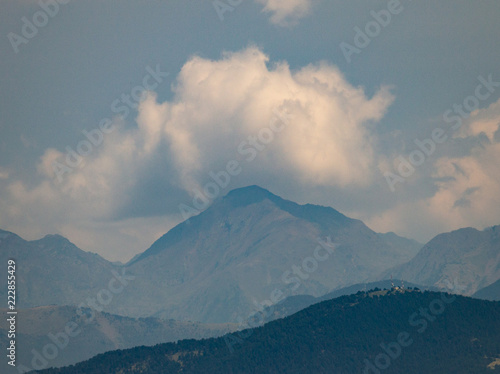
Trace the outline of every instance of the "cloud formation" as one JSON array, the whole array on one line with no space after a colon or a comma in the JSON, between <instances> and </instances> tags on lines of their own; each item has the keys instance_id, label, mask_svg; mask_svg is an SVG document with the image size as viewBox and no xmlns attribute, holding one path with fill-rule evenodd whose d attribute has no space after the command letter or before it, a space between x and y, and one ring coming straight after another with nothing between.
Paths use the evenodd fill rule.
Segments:
<instances>
[{"instance_id":1,"label":"cloud formation","mask_svg":"<svg viewBox=\"0 0 500 374\"><path fill-rule=\"evenodd\" d=\"M500 157L500 99L486 108L474 111L458 131L450 142L451 149L448 153L463 154L461 156L443 155L436 160L432 166L430 174L425 177L432 179L435 188L432 195L410 201L405 201L381 214L372 217L369 222L372 226L381 230L386 229L394 230L404 235L419 235L429 239L438 233L470 226L481 228L500 223L500 175L498 164Z\"/></svg>"},{"instance_id":2,"label":"cloud formation","mask_svg":"<svg viewBox=\"0 0 500 374\"><path fill-rule=\"evenodd\" d=\"M263 12L271 13L270 22L280 26L292 26L297 24L298 20L308 15L310 12L313 5L313 0L255 0L259 3L264 5Z\"/></svg>"},{"instance_id":3,"label":"cloud formation","mask_svg":"<svg viewBox=\"0 0 500 374\"><path fill-rule=\"evenodd\" d=\"M179 203L189 203L194 195L210 180L210 174L225 169L228 161L237 160L242 170L238 177L247 181L272 180L278 194L290 185L302 186L303 201L310 201L311 190L317 192L317 201L327 203L332 190L347 197L359 207L368 192L371 199L394 199L383 208L365 206L352 215L363 219L373 228L380 231L393 231L408 236L428 239L438 233L466 226L485 226L500 222L500 178L497 161L500 157L500 100L484 109L474 111L448 141L437 159L430 158L428 166L417 170L415 177L401 189L422 186L424 193L398 202L380 179L379 166L387 157L379 143L377 126L393 101L389 88L383 86L369 98L362 88L352 86L335 66L321 61L292 72L286 62L270 62L269 57L256 47L250 47L238 52L228 52L216 61L194 56L186 62L177 76L172 100L160 102L155 92L148 92L138 107L134 124L126 126L120 116L114 119L114 130L75 168L59 182L54 171L54 162L66 156L58 149L47 149L40 158L37 169L41 181L34 186L14 179L0 169L0 179L6 190L0 195L0 227L22 227L31 235L57 232L67 236L81 246L115 258L127 258L144 249L156 238L182 219L178 209ZM280 131L270 131L277 112L289 119ZM221 194L240 186L242 179L235 178Z\"/></svg>"},{"instance_id":4,"label":"cloud formation","mask_svg":"<svg viewBox=\"0 0 500 374\"><path fill-rule=\"evenodd\" d=\"M196 57L186 63L179 74L175 101L158 104L153 94L141 105L138 123L149 141L144 144L149 149L155 148L162 134L169 145L169 152L182 186L189 190L196 187L200 170L206 172L237 155L238 146L242 140L256 134L270 123L274 110L286 111L294 118L289 128L275 137L268 147L269 151L264 156L268 162L258 166L272 172L285 172L293 179L315 184L343 186L368 183L372 174L374 139L370 130L371 123L380 120L393 99L387 88L383 88L372 98L367 98L362 89L354 87L347 82L336 67L323 63L309 66L292 73L286 63L278 63L268 68L269 58L257 48L251 47L238 53L226 53L220 61L212 61Z\"/></svg>"},{"instance_id":5,"label":"cloud formation","mask_svg":"<svg viewBox=\"0 0 500 374\"><path fill-rule=\"evenodd\" d=\"M37 225L43 220L46 232L70 233L68 222L79 222L83 228L96 221L109 222L173 215L180 219L177 206L209 179L209 173L224 169L228 161L235 159L241 163L245 176L251 180L262 175L280 176L290 183L302 183L312 186L333 186L344 188L369 185L374 175L376 138L373 134L373 127L383 116L393 99L388 87L383 87L369 99L361 88L352 86L335 66L325 63L310 65L292 72L286 62L270 63L268 57L258 48L250 47L237 53L226 53L217 61L194 57L186 62L178 75L173 100L160 103L153 92L149 92L139 106L135 128L122 126L120 118L115 118L116 131L105 135L105 140L84 158L82 165L69 172L58 183L54 170L54 160L62 161L65 154L55 149L47 149L39 161L38 170L41 180L37 186L29 187L18 181L10 183L7 208L14 208L21 215L29 210L34 219L28 224ZM276 112L287 113L291 120L286 128L269 139L265 129L269 127ZM9 218L3 216L0 225L5 225ZM238 186L230 185L224 193Z\"/></svg>"}]
</instances>

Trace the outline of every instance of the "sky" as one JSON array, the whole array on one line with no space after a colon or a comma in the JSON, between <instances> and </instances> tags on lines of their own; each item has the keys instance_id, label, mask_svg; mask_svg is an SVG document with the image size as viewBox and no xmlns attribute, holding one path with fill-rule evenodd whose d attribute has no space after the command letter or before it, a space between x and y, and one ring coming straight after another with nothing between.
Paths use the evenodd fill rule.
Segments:
<instances>
[{"instance_id":1,"label":"sky","mask_svg":"<svg viewBox=\"0 0 500 374\"><path fill-rule=\"evenodd\" d=\"M113 261L125 261L145 250L172 227L206 208L233 189L256 184L286 199L332 207L353 218L361 219L376 232L395 232L423 243L440 233L464 227L484 228L500 224L500 107L500 2L489 0L474 2L459 0L429 1L253 0L89 0L0 0L0 227L32 241L48 234L62 234L83 250L95 252Z\"/></svg>"}]
</instances>

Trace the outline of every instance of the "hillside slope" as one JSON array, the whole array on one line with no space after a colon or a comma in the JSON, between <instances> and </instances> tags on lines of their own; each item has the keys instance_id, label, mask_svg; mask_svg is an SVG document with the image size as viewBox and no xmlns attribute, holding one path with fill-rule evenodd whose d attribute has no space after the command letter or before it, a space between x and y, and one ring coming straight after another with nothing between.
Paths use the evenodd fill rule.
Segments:
<instances>
[{"instance_id":1,"label":"hillside slope","mask_svg":"<svg viewBox=\"0 0 500 374\"><path fill-rule=\"evenodd\" d=\"M500 367L492 364L500 355L500 303L430 292L414 292L401 293L362 293L322 302L284 319L274 321L253 330L218 338L199 341L192 340L106 353L72 367L40 372L46 374L76 374L113 373L128 374L185 373L354 373L381 372L391 374L419 374L423 373L444 374L476 374L500 372Z\"/></svg>"},{"instance_id":2,"label":"hillside slope","mask_svg":"<svg viewBox=\"0 0 500 374\"><path fill-rule=\"evenodd\" d=\"M500 279L500 226L495 226L481 231L471 228L465 228L438 235L426 244L423 247L415 257L407 263L385 271L377 279L387 279L392 275L415 283L445 289L453 285L456 289L461 288L461 293L465 295L471 295L479 289L487 286Z\"/></svg>"},{"instance_id":3,"label":"hillside slope","mask_svg":"<svg viewBox=\"0 0 500 374\"><path fill-rule=\"evenodd\" d=\"M349 218L332 208L312 205L301 205L283 199L258 186L251 186L232 191L197 216L176 226L152 244L150 248L123 266L109 262L97 255L83 251L61 236L49 235L39 240L27 241L12 233L0 232L0 259L14 258L17 262L17 292L18 308L28 308L46 305L79 305L87 300L112 292L112 301L99 304L105 312L132 317L149 317L217 323L236 322L245 318L278 291L282 299L289 295L306 294L317 297L337 288L364 281L393 266L407 262L417 253L420 244L393 234L377 234L360 221ZM111 289L112 284L123 285L117 293ZM5 295L6 289L0 289L0 296Z\"/></svg>"},{"instance_id":4,"label":"hillside slope","mask_svg":"<svg viewBox=\"0 0 500 374\"><path fill-rule=\"evenodd\" d=\"M45 306L31 309L18 310L18 317L16 343L18 348L17 357L17 368L24 366L31 369L70 365L90 358L100 353L112 350L129 348L139 345L154 345L159 343L174 342L181 339L194 338L198 339L219 336L235 330L236 326L228 325L207 325L191 322L179 322L172 320L161 320L152 318L136 319L98 312L87 309L79 310L75 307L67 306ZM0 323L0 343L4 348L9 346L7 337L8 323L6 318L1 318ZM0 373L19 373L2 359L0 366ZM55 358L51 358L52 353L48 347L58 341L58 353ZM73 336L68 337L67 331L75 326ZM0 310L1 314L6 315L6 310Z\"/></svg>"},{"instance_id":5,"label":"hillside slope","mask_svg":"<svg viewBox=\"0 0 500 374\"><path fill-rule=\"evenodd\" d=\"M494 301L500 301L500 278L499 280L490 285L479 290L475 293L474 293L473 297L481 299L489 300Z\"/></svg>"},{"instance_id":6,"label":"hillside slope","mask_svg":"<svg viewBox=\"0 0 500 374\"><path fill-rule=\"evenodd\" d=\"M360 291L366 292L367 290L378 289L382 290L391 288L393 282L395 286L400 287L404 284L407 289L412 288L416 288L421 290L438 291L438 288L418 285L408 282L404 283L401 280L395 279L393 281L389 280L374 282L356 284L335 290L319 297L315 297L308 295L301 295L291 296L274 305L266 308L261 313L266 316L265 321L268 322L279 318L283 318L291 315L299 311L319 302L336 298L347 295L354 294ZM453 293L450 289L445 291Z\"/></svg>"},{"instance_id":7,"label":"hillside slope","mask_svg":"<svg viewBox=\"0 0 500 374\"><path fill-rule=\"evenodd\" d=\"M312 205L301 205L283 199L256 185L231 191L224 197L218 200L207 210L174 228L158 240L146 251L127 266L127 271L137 277L124 296L130 305L141 305L140 310L127 309L127 315L141 315L147 313L156 316L178 319L189 319L209 323L232 322L245 317L276 290L285 296L293 294L305 294L319 296L339 287L363 281L394 265L404 263L413 257L419 247L413 241L391 235L380 235L368 228L363 222L350 218L331 208ZM327 245L328 240L335 244L335 248ZM149 287L153 284L163 287Z\"/></svg>"},{"instance_id":8,"label":"hillside slope","mask_svg":"<svg viewBox=\"0 0 500 374\"><path fill-rule=\"evenodd\" d=\"M7 264L8 259L14 259L16 263L16 292L18 308L28 308L52 304L61 305L78 305L89 297L94 296L102 289L106 288L111 279L115 278L113 271L122 273L119 267L94 253L86 252L80 249L64 237L57 235L48 235L38 240L28 241L11 232L0 230L0 260L2 264ZM0 287L0 297L6 300L7 287ZM118 294L115 299L119 298Z\"/></svg>"}]
</instances>

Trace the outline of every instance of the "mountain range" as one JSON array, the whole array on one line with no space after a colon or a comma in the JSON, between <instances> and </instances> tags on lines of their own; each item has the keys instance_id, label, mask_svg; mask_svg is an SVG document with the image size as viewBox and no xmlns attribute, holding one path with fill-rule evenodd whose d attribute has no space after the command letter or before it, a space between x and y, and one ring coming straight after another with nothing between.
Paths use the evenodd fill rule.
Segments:
<instances>
[{"instance_id":1,"label":"mountain range","mask_svg":"<svg viewBox=\"0 0 500 374\"><path fill-rule=\"evenodd\" d=\"M17 368L37 369L70 365L90 358L100 353L112 350L129 348L139 345L154 345L159 343L172 342L189 338L197 339L220 336L224 334L235 330L237 326L228 324L214 325L150 318L138 319L94 311L87 308L81 310L73 306L57 306L53 305L19 310L17 315L18 319L16 335L17 355ZM6 318L1 318L0 323L0 344L8 348L8 338L9 324ZM19 373L16 369L8 365L3 361L0 365L0 373ZM48 347L55 344L58 348L58 353L54 358ZM74 332L69 336L67 332L74 326ZM6 315L7 310L3 309L1 313Z\"/></svg>"},{"instance_id":2,"label":"mountain range","mask_svg":"<svg viewBox=\"0 0 500 374\"><path fill-rule=\"evenodd\" d=\"M317 297L337 288L366 280L393 266L405 263L415 255L421 245L417 242L390 234L377 234L359 220L349 218L332 208L312 205L301 205L283 199L256 185L232 191L199 215L174 227L126 265L112 263L95 254L82 251L60 235L49 235L40 240L26 241L12 233L1 231L0 252L2 259L15 258L18 264L18 293L19 307L28 308L51 304L77 306L104 293L114 279L126 278L125 292L113 293L111 302L100 304L102 310L109 313L134 317L155 317L215 323L235 322L247 316L273 293L279 292L282 298L294 294L308 294Z\"/></svg>"},{"instance_id":3,"label":"mountain range","mask_svg":"<svg viewBox=\"0 0 500 374\"><path fill-rule=\"evenodd\" d=\"M251 186L232 191L214 203L209 209L175 227L159 239L147 250L127 265L127 271L137 277L124 296L130 305L149 305L148 310L127 310L128 314L140 316L146 314L177 319L186 318L207 323L235 322L245 317L276 293L286 295L301 293L320 296L336 288L363 281L392 266L404 263L412 258L421 246L416 242L393 235L384 237L369 229L363 222L350 218L331 208L307 204L301 205L283 199L260 187ZM162 287L148 287L151 283Z\"/></svg>"},{"instance_id":4,"label":"mountain range","mask_svg":"<svg viewBox=\"0 0 500 374\"><path fill-rule=\"evenodd\" d=\"M234 190L218 199L208 209L173 228L126 264L111 262L94 253L83 251L61 235L48 235L39 240L28 241L11 232L0 230L0 259L5 263L11 258L16 260L16 278L17 306L24 322L19 328L20 360L31 363L34 351L50 344L50 335L64 330L65 324L73 322L82 325L83 312L94 315L96 322L85 326L82 334L72 339L64 354L46 362L52 366L72 364L106 351L194 338L206 338L291 316L322 302L369 289L391 289L391 277L398 286L404 282L406 287L432 291L444 290L457 294L472 295L477 299L500 300L500 225L481 230L466 228L438 235L425 245L392 233L376 233L359 220L350 218L332 208L308 204L302 205L283 199L256 185ZM1 342L6 344L6 321L0 323ZM6 288L0 288L0 297L7 299Z\"/></svg>"},{"instance_id":5,"label":"mountain range","mask_svg":"<svg viewBox=\"0 0 500 374\"><path fill-rule=\"evenodd\" d=\"M48 235L39 240L27 241L15 234L4 230L0 230L0 259L4 265L11 258L16 260L16 292L18 308L27 308L54 304L59 305L78 305L88 297L96 295L114 277L111 271L117 271L118 267L96 254L83 251L61 235ZM6 300L7 287L0 287L0 297Z\"/></svg>"},{"instance_id":6,"label":"mountain range","mask_svg":"<svg viewBox=\"0 0 500 374\"><path fill-rule=\"evenodd\" d=\"M470 295L500 279L500 243L498 226L481 231L468 228L438 235L425 245L390 233L376 233L359 220L350 218L332 208L308 204L302 205L283 199L258 186L251 186L231 191L202 213L174 227L127 264L112 263L96 254L82 251L64 237L50 234L39 240L27 241L10 232L0 230L0 259L5 262L10 258L17 259L18 308L31 308L52 304L94 307L99 311L130 317L150 317L209 323L243 322L251 314L290 296L309 295L311 301L328 293L358 283L388 279L392 276L425 287L433 287ZM120 292L109 292L112 285ZM103 301L104 295L111 296L111 300ZM2 288L0 294L4 298L6 290Z\"/></svg>"}]
</instances>

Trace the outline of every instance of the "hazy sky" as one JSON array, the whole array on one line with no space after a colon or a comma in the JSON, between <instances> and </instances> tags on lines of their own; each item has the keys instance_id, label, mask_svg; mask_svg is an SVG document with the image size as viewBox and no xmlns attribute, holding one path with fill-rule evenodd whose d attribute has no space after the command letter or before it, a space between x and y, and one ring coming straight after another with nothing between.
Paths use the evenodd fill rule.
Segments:
<instances>
[{"instance_id":1,"label":"hazy sky","mask_svg":"<svg viewBox=\"0 0 500 374\"><path fill-rule=\"evenodd\" d=\"M53 232L65 236L81 248L114 260L126 260L147 248L157 238L183 219L179 206L194 212L235 188L256 184L290 200L331 206L349 216L361 219L377 232L390 231L425 242L438 233L468 226L482 228L500 223L500 47L500 1L460 1L220 0L148 0L64 1L0 0L0 227L32 240ZM212 183L215 174L224 175L218 192ZM207 198L201 202L198 190Z\"/></svg>"}]
</instances>

